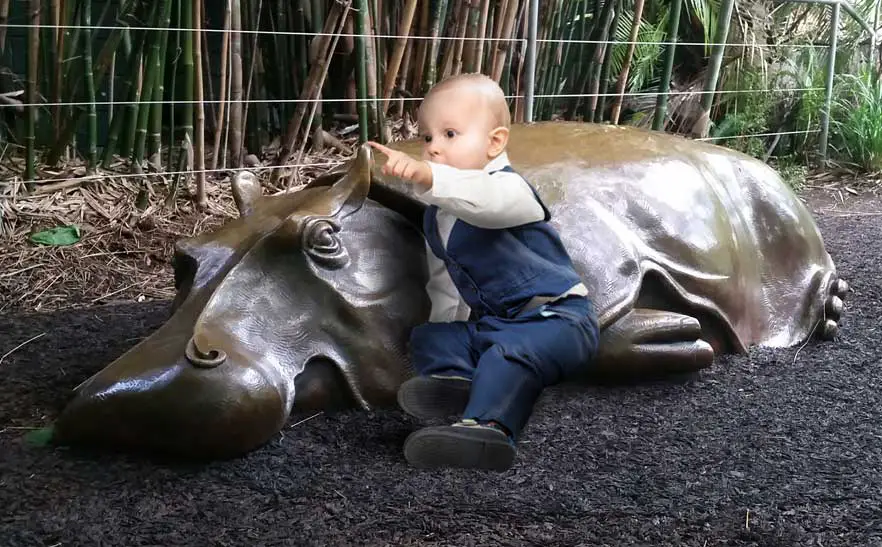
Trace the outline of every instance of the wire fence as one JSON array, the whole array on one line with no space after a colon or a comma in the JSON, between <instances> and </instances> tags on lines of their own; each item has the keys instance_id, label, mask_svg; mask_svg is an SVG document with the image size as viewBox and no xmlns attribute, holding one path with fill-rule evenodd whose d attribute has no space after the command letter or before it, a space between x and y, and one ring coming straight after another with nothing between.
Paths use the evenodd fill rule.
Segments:
<instances>
[{"instance_id":1,"label":"wire fence","mask_svg":"<svg viewBox=\"0 0 882 547\"><path fill-rule=\"evenodd\" d=\"M207 3L163 0L150 4L124 0L116 4L93 2L94 22L80 6L67 14L13 13L1 26L0 47L8 68L0 72L0 132L8 149L25 150L24 158L6 150L1 159L15 168L13 178L33 186L69 180L36 165L56 166L74 156L90 166L83 182L99 177L122 159L131 173L114 171L115 177L228 175L241 170L266 173L335 166L345 155L321 162L321 143L352 152L342 138L389 140L414 136L408 127L427 88L449 74L480 71L496 79L504 89L516 122L559 119L631 125L684 134L701 141L760 143L766 156L785 138L802 139L803 145L817 134L822 155L826 150L839 27L839 4L829 5L831 30L825 43L760 43L726 24L714 26L715 36L705 41L679 39L682 0L675 0L665 16L618 13L613 9L584 13L585 2L560 0L532 4L529 0L439 2L417 1L311 0L270 15L262 2L223 2L222 11L206 13ZM800 77L746 81L801 54L827 67L822 83L815 68ZM723 52L732 60L744 60L755 54L773 59L756 72L721 66ZM775 112L797 106L810 116L779 115L774 125ZM242 167L245 154L257 155L260 164ZM764 108L766 120L747 119ZM308 143L314 154L304 155Z\"/></svg>"}]
</instances>

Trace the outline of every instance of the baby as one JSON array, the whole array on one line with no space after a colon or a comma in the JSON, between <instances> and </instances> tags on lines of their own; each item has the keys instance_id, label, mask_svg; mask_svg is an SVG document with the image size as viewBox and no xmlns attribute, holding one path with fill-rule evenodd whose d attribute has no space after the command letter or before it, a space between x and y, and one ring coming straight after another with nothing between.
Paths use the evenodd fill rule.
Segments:
<instances>
[{"instance_id":1,"label":"baby","mask_svg":"<svg viewBox=\"0 0 882 547\"><path fill-rule=\"evenodd\" d=\"M410 349L417 376L402 384L398 394L399 405L408 413L422 420L461 416L460 421L449 425L422 428L409 436L404 445L405 458L416 467L451 467L505 470L511 467L516 453L516 440L525 426L543 389L576 375L590 366L597 352L598 328L594 308L559 236L549 222L550 213L532 186L511 168L506 152L510 129L510 114L502 90L492 79L480 74L464 74L441 81L426 95L419 112L420 137L424 142L421 161L373 142L369 144L389 157L382 171L413 183L418 196L428 204L423 224L430 277L427 287L432 306L429 322L413 329Z\"/></svg>"}]
</instances>

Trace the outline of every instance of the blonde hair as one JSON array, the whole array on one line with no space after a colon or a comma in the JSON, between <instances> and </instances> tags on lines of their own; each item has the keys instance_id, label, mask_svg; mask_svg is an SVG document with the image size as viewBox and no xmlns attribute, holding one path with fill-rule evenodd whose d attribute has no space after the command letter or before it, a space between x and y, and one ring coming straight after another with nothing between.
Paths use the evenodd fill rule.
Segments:
<instances>
[{"instance_id":1,"label":"blonde hair","mask_svg":"<svg viewBox=\"0 0 882 547\"><path fill-rule=\"evenodd\" d=\"M423 104L427 103L435 93L446 90L454 89L462 87L480 95L484 100L487 107L497 126L509 128L511 124L511 114L503 91L496 81L481 73L461 73L444 79L431 88L424 98Z\"/></svg>"}]
</instances>

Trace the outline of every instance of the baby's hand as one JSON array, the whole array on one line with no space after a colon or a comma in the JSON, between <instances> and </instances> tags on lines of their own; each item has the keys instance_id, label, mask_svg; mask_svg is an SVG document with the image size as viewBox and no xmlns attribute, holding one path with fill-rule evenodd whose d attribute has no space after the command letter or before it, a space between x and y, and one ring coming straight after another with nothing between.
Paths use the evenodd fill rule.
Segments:
<instances>
[{"instance_id":1,"label":"baby's hand","mask_svg":"<svg viewBox=\"0 0 882 547\"><path fill-rule=\"evenodd\" d=\"M432 186L432 171L429 165L424 161L415 159L403 152L393 150L375 142L369 140L368 144L373 148L385 154L389 159L384 165L382 169L383 174L395 176L415 182L428 187Z\"/></svg>"}]
</instances>

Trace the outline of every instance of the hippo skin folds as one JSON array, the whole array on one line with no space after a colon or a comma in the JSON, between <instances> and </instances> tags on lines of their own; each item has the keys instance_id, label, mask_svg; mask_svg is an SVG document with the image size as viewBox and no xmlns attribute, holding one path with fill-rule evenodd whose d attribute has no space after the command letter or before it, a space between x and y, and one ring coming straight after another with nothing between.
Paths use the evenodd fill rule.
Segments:
<instances>
[{"instance_id":1,"label":"hippo skin folds","mask_svg":"<svg viewBox=\"0 0 882 547\"><path fill-rule=\"evenodd\" d=\"M411 328L427 319L429 313L421 222L423 207L403 181L383 176L368 147L362 146L350 162L321 176L302 190L264 197L253 173L239 173L232 184L240 216L216 230L177 243L174 266L177 293L171 317L157 331L78 386L56 423L53 436L58 443L155 452L202 459L230 458L254 450L278 433L293 410L368 409L394 405L397 387L413 374L406 349ZM839 276L809 211L771 168L752 158L728 149L667 134L624 127L564 122L513 126L509 153L513 166L538 188L596 305L603 336L594 370L598 376L637 378L695 371L708 367L719 353L745 352L750 345L791 346L813 338L834 339L848 286ZM420 142L408 141L395 146L418 156Z\"/></svg>"}]
</instances>

